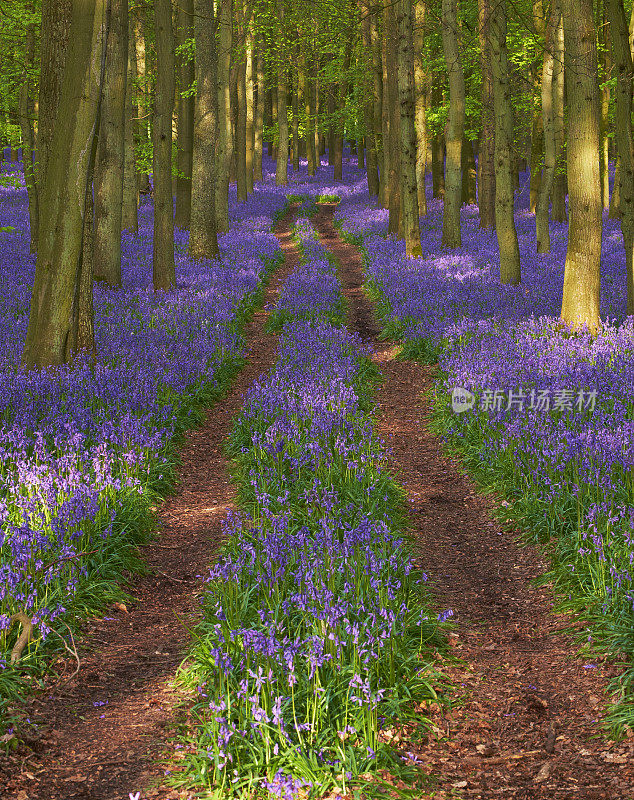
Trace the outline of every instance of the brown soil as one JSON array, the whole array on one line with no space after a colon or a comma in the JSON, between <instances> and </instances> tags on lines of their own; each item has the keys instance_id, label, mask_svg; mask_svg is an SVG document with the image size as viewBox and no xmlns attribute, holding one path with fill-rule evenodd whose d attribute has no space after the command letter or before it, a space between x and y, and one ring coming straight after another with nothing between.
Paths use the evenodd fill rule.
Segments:
<instances>
[{"instance_id":1,"label":"brown soil","mask_svg":"<svg viewBox=\"0 0 634 800\"><path fill-rule=\"evenodd\" d=\"M129 589L137 600L128 610L112 610L109 620L95 620L88 627L79 651L80 669L72 679L51 684L28 703L26 714L41 723L41 733L9 757L0 756L0 796L5 800L124 800L142 789L141 797L172 798L188 796L166 788L159 756L164 755L168 729L174 719L177 697L169 687L191 639L186 626L195 622L202 580L221 543L221 521L235 500L223 447L232 419L242 405L244 393L256 378L272 365L277 339L263 331L267 313L259 310L245 331L249 352L246 363L234 381L227 396L207 412L203 425L188 432L180 453L182 463L178 487L158 510L160 537L142 550L150 574L134 580ZM277 226L286 261L272 279L266 293L265 304L273 300L284 278L299 260L290 236L291 212ZM77 663L72 659L58 666L60 674L71 675Z\"/></svg>"},{"instance_id":2,"label":"brown soil","mask_svg":"<svg viewBox=\"0 0 634 800\"><path fill-rule=\"evenodd\" d=\"M332 223L333 206L319 209L314 221L324 242L341 264L341 276L350 305L349 324L373 344L385 380L378 394L378 427L391 452L393 472L407 490L417 562L429 576L429 587L438 610L453 609L456 627L450 641L457 661L442 664L443 674L454 683L453 710L431 708L431 720L435 728L425 742L404 742L404 750L416 754L430 774L439 776L438 791L424 797L507 798L542 800L558 798L628 800L634 799L634 737L616 745L600 736L607 679L619 669L615 664L579 658L572 639L559 631L572 620L552 613L553 597L547 588L535 589L530 581L544 572L547 565L535 548L519 546L516 536L500 527L490 514L494 503L481 495L453 459L444 456L440 441L428 431L430 404L427 396L435 380L435 368L395 359L396 347L375 341L378 328L372 317L372 306L362 289L362 265L358 250L340 239Z\"/></svg>"}]
</instances>

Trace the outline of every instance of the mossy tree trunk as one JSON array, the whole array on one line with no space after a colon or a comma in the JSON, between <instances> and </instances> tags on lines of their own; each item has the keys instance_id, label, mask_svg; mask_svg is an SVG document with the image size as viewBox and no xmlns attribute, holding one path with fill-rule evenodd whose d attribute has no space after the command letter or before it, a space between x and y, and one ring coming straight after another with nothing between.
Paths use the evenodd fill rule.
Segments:
<instances>
[{"instance_id":1,"label":"mossy tree trunk","mask_svg":"<svg viewBox=\"0 0 634 800\"><path fill-rule=\"evenodd\" d=\"M178 66L177 115L178 120L177 157L177 165L175 225L188 230L190 223L192 184L192 172L194 116L194 95L183 96L183 93L190 91L194 80L194 62L187 51L181 52ZM187 42L194 38L194 0L179 0L177 7L177 22L176 37L179 48L185 49Z\"/></svg>"},{"instance_id":2,"label":"mossy tree trunk","mask_svg":"<svg viewBox=\"0 0 634 800\"><path fill-rule=\"evenodd\" d=\"M442 236L442 247L461 248L461 234L460 217L462 182L461 172L462 158L462 145L465 115L465 83L459 45L458 28L457 0L442 0L442 38L444 55L449 81L449 94L450 102L446 136L446 148L445 187Z\"/></svg>"}]
</instances>

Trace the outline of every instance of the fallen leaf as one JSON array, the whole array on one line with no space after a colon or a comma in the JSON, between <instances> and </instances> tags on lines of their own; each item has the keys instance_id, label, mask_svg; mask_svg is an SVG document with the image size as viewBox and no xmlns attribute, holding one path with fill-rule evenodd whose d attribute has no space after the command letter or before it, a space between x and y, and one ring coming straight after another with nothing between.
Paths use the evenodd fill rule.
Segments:
<instances>
[{"instance_id":1,"label":"fallen leaf","mask_svg":"<svg viewBox=\"0 0 634 800\"><path fill-rule=\"evenodd\" d=\"M115 609L124 613L128 613L128 610L125 604L117 602L116 603L115 601L114 606Z\"/></svg>"},{"instance_id":2,"label":"fallen leaf","mask_svg":"<svg viewBox=\"0 0 634 800\"><path fill-rule=\"evenodd\" d=\"M462 781L455 782L451 784L452 788L459 789L465 788L468 786L468 782L466 780L462 780Z\"/></svg>"},{"instance_id":3,"label":"fallen leaf","mask_svg":"<svg viewBox=\"0 0 634 800\"><path fill-rule=\"evenodd\" d=\"M488 757L492 756L495 752L495 748L490 744L477 744L476 747L477 752L484 757Z\"/></svg>"},{"instance_id":4,"label":"fallen leaf","mask_svg":"<svg viewBox=\"0 0 634 800\"><path fill-rule=\"evenodd\" d=\"M542 782L547 780L550 774L550 768L551 770L550 762L545 762L547 763L543 764L535 778L535 782Z\"/></svg>"},{"instance_id":5,"label":"fallen leaf","mask_svg":"<svg viewBox=\"0 0 634 800\"><path fill-rule=\"evenodd\" d=\"M21 790L23 791L18 792L16 800L29 800L28 793L27 795L26 791Z\"/></svg>"}]
</instances>

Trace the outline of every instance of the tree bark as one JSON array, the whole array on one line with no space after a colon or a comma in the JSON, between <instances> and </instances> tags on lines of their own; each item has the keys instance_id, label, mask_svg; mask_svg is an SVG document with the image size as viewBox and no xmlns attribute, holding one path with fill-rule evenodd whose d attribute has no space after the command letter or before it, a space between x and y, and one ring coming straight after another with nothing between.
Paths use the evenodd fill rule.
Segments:
<instances>
[{"instance_id":1,"label":"tree bark","mask_svg":"<svg viewBox=\"0 0 634 800\"><path fill-rule=\"evenodd\" d=\"M500 277L503 284L519 284L521 280L520 257L514 218L514 190L511 153L513 140L513 116L510 92L509 69L506 45L506 0L502 0L497 6L495 12L490 21L492 68L494 88L496 200L495 206L496 228L500 257Z\"/></svg>"},{"instance_id":2,"label":"tree bark","mask_svg":"<svg viewBox=\"0 0 634 800\"><path fill-rule=\"evenodd\" d=\"M156 76L153 123L154 226L153 249L153 284L155 290L172 290L176 285L174 254L174 227L171 171L172 153L172 118L175 90L175 69L174 38L172 25L171 0L155 0Z\"/></svg>"},{"instance_id":3,"label":"tree bark","mask_svg":"<svg viewBox=\"0 0 634 800\"><path fill-rule=\"evenodd\" d=\"M192 182L192 174L194 111L194 95L183 97L183 92L189 91L194 81L194 61L186 53L181 53L178 67L179 77L177 114L178 118L177 160L178 174L176 182L176 200L175 225L181 228L188 229L190 225ZM187 41L194 38L194 0L179 0L177 7L177 41L179 46L184 46Z\"/></svg>"},{"instance_id":4,"label":"tree bark","mask_svg":"<svg viewBox=\"0 0 634 800\"><path fill-rule=\"evenodd\" d=\"M306 139L307 161L307 171L309 176L315 175L317 162L317 153L315 137L315 118L314 99L316 86L306 65L306 55L304 54L302 65L304 72L304 98L306 121Z\"/></svg>"},{"instance_id":5,"label":"tree bark","mask_svg":"<svg viewBox=\"0 0 634 800\"><path fill-rule=\"evenodd\" d=\"M218 11L219 37L217 58L218 62L218 144L216 156L217 164L217 171L215 201L217 226L219 233L229 230L229 219L228 200L230 177L230 167L232 152L231 103L230 77L231 71L232 27L231 0L221 0Z\"/></svg>"},{"instance_id":6,"label":"tree bark","mask_svg":"<svg viewBox=\"0 0 634 800\"><path fill-rule=\"evenodd\" d=\"M194 112L194 136L192 182L191 226L189 247L191 257L196 258L215 258L219 254L215 213L215 150L217 134L217 87L216 20L213 15L213 7L205 0L194 0L194 30L196 45L195 75L197 88Z\"/></svg>"},{"instance_id":7,"label":"tree bark","mask_svg":"<svg viewBox=\"0 0 634 800\"><path fill-rule=\"evenodd\" d=\"M300 154L299 149L299 112L300 90L300 77L303 71L300 69L293 70L292 83L292 162L294 173L297 174L299 167Z\"/></svg>"},{"instance_id":8,"label":"tree bark","mask_svg":"<svg viewBox=\"0 0 634 800\"><path fill-rule=\"evenodd\" d=\"M246 150L245 154L246 176L246 184L247 194L253 193L254 173L254 134L255 114L254 97L255 99L254 82L254 67L253 60L254 38L252 33L249 29L247 36L246 62L245 69L245 109L246 117L245 121L246 131Z\"/></svg>"},{"instance_id":9,"label":"tree bark","mask_svg":"<svg viewBox=\"0 0 634 800\"><path fill-rule=\"evenodd\" d=\"M55 366L67 362L72 356L70 344L73 328L73 299L79 276L88 183L99 109L100 83L103 72L103 59L98 56L105 45L105 0L94 3L74 0L66 6L51 0L53 8L45 6L44 10L54 30L70 32L66 37L67 48L53 48L43 51L44 72L49 67L47 57L51 57L54 65L63 64L62 78L53 92L44 92L48 102L56 95L60 112L53 130L47 131L46 158L41 197L42 201L35 275L26 340L22 360L27 368Z\"/></svg>"},{"instance_id":10,"label":"tree bark","mask_svg":"<svg viewBox=\"0 0 634 800\"><path fill-rule=\"evenodd\" d=\"M266 94L263 51L263 41L260 39L257 44L256 65L256 72L257 94L254 125L253 175L255 181L263 181L262 159L263 155L263 135L264 115Z\"/></svg>"},{"instance_id":11,"label":"tree bark","mask_svg":"<svg viewBox=\"0 0 634 800\"><path fill-rule=\"evenodd\" d=\"M389 160L386 155L388 143L384 130L383 79L382 46L378 28L377 11L372 11L370 18L370 36L372 51L372 76L374 88L373 97L374 106L373 111L375 145L377 153L377 165L379 173L378 202L383 207L387 206L386 196L387 170Z\"/></svg>"},{"instance_id":12,"label":"tree bark","mask_svg":"<svg viewBox=\"0 0 634 800\"><path fill-rule=\"evenodd\" d=\"M631 123L632 107L632 83L634 72L629 40L629 33L622 0L605 0L607 14L610 25L610 35L617 81L616 88L616 139L618 156L619 180L619 207L626 258L627 314L634 316L634 142ZM617 186L615 175L614 192Z\"/></svg>"},{"instance_id":13,"label":"tree bark","mask_svg":"<svg viewBox=\"0 0 634 800\"><path fill-rule=\"evenodd\" d=\"M553 70L554 66L553 43L559 24L560 10L557 0L552 0L546 32L541 87L543 128L544 138L544 164L536 208L536 247L538 253L550 252L549 215L550 196L554 180L557 155L556 151L555 130L553 110Z\"/></svg>"},{"instance_id":14,"label":"tree bark","mask_svg":"<svg viewBox=\"0 0 634 800\"><path fill-rule=\"evenodd\" d=\"M284 0L277 0L278 21L281 29L280 34L277 73L277 87L279 138L276 168L276 184L286 186L288 181L288 166L289 134L287 100L287 76L286 55L283 42L285 30L284 21Z\"/></svg>"},{"instance_id":15,"label":"tree bark","mask_svg":"<svg viewBox=\"0 0 634 800\"><path fill-rule=\"evenodd\" d=\"M461 189L461 205L473 205L477 204L477 188L476 165L472 142L463 134L461 157L462 182Z\"/></svg>"},{"instance_id":16,"label":"tree bark","mask_svg":"<svg viewBox=\"0 0 634 800\"><path fill-rule=\"evenodd\" d=\"M608 210L610 205L609 198L609 157L610 93L610 86L608 82L611 76L612 69L610 55L610 29L607 24L606 13L606 1L603 6L602 23L599 27L599 40L602 45L603 69L600 103L601 107L601 121L600 134L601 138L600 151L601 196L603 209Z\"/></svg>"},{"instance_id":17,"label":"tree bark","mask_svg":"<svg viewBox=\"0 0 634 800\"><path fill-rule=\"evenodd\" d=\"M553 44L553 114L555 133L555 141L557 156L557 163L551 198L551 220L558 222L567 222L567 216L565 200L566 196L566 161L564 153L565 137L564 104L564 41L563 16L560 15L559 24Z\"/></svg>"},{"instance_id":18,"label":"tree bark","mask_svg":"<svg viewBox=\"0 0 634 800\"><path fill-rule=\"evenodd\" d=\"M495 122L490 40L490 33L491 5L490 0L478 0L478 30L480 49L480 61L482 77L481 89L482 125L479 145L478 164L479 175L478 198L480 227L486 229L495 227Z\"/></svg>"},{"instance_id":19,"label":"tree bark","mask_svg":"<svg viewBox=\"0 0 634 800\"><path fill-rule=\"evenodd\" d=\"M373 61L372 54L371 21L371 11L359 0L359 10L362 15L361 29L363 62L363 79L362 92L363 118L365 134L365 142L367 153L365 161L369 195L374 196L378 195L379 189L379 178L375 132L375 122L374 117L376 101L375 94Z\"/></svg>"},{"instance_id":20,"label":"tree bark","mask_svg":"<svg viewBox=\"0 0 634 800\"><path fill-rule=\"evenodd\" d=\"M123 192L122 228L138 233L138 184L136 168L135 145L134 136L137 125L136 116L136 106L134 98L134 83L136 76L136 54L134 32L132 21L129 16L128 39L128 59L127 68L128 72L126 86L124 136L124 167Z\"/></svg>"},{"instance_id":21,"label":"tree bark","mask_svg":"<svg viewBox=\"0 0 634 800\"><path fill-rule=\"evenodd\" d=\"M459 51L457 5L457 0L442 0L442 38L444 55L448 73L450 103L446 137L446 146L447 150L446 161L442 240L442 247L457 248L461 247L460 215L462 182L461 175L462 147L465 113L465 87L463 69Z\"/></svg>"},{"instance_id":22,"label":"tree bark","mask_svg":"<svg viewBox=\"0 0 634 800\"><path fill-rule=\"evenodd\" d=\"M149 124L150 112L149 89L147 83L147 64L144 26L139 16L134 19L134 29L137 76L139 84L137 118L137 134L140 150L145 157L150 145L150 129ZM147 194L150 190L150 182L147 170L143 169L138 172L138 184L140 193ZM141 7L137 10L137 14L142 14L144 9Z\"/></svg>"},{"instance_id":23,"label":"tree bark","mask_svg":"<svg viewBox=\"0 0 634 800\"><path fill-rule=\"evenodd\" d=\"M417 178L417 142L415 125L414 74L414 61L412 13L411 0L399 0L397 8L398 48L398 89L400 113L400 146L401 190L403 217L403 230L406 247L406 255L413 257L422 257L422 250L420 233Z\"/></svg>"},{"instance_id":24,"label":"tree bark","mask_svg":"<svg viewBox=\"0 0 634 800\"><path fill-rule=\"evenodd\" d=\"M122 222L125 110L128 56L128 0L110 0L111 10L106 58L105 82L103 92L100 127L94 178L94 215L93 272L95 280L101 280L112 286L121 286L121 238Z\"/></svg>"},{"instance_id":25,"label":"tree bark","mask_svg":"<svg viewBox=\"0 0 634 800\"><path fill-rule=\"evenodd\" d=\"M563 0L566 59L566 81L569 128L567 152L568 166L569 209L570 217L561 314L562 321L576 330L586 325L593 333L599 329L600 265L602 226L601 197L599 166L599 109L596 37L591 0Z\"/></svg>"},{"instance_id":26,"label":"tree bark","mask_svg":"<svg viewBox=\"0 0 634 800\"><path fill-rule=\"evenodd\" d=\"M541 106L533 106L531 133L530 166L529 211L535 214L542 176L542 159L544 152L544 124ZM545 33L544 9L542 0L533 0L533 27L539 40L543 40ZM542 50L535 47L535 53L531 67L531 74L533 86L533 92L531 96L541 96L540 83L542 73L540 57ZM519 188L519 174L516 187Z\"/></svg>"},{"instance_id":27,"label":"tree bark","mask_svg":"<svg viewBox=\"0 0 634 800\"><path fill-rule=\"evenodd\" d=\"M237 66L237 109L235 143L237 194L237 200L241 202L246 200L248 195L247 182L247 119L246 96L246 76L247 62L246 53L240 56L240 60ZM242 4L242 0L238 0L237 4L238 14L238 34L240 42L246 42L246 26Z\"/></svg>"},{"instance_id":28,"label":"tree bark","mask_svg":"<svg viewBox=\"0 0 634 800\"><path fill-rule=\"evenodd\" d=\"M426 114L426 89L427 81L426 54L424 50L426 0L416 0L415 7L415 16L413 36L414 58L415 123L416 137L416 177L419 214L425 216L427 212L427 206L425 188L425 179L427 167L427 152L428 148Z\"/></svg>"},{"instance_id":29,"label":"tree bark","mask_svg":"<svg viewBox=\"0 0 634 800\"><path fill-rule=\"evenodd\" d=\"M398 86L398 62L397 53L398 33L396 25L395 12L392 0L384 0L384 26L385 60L384 72L386 79L384 95L384 103L387 108L389 160L389 170L387 178L387 186L389 217L388 232L402 237L401 190L400 192L401 176L400 160L401 156L400 116Z\"/></svg>"}]
</instances>

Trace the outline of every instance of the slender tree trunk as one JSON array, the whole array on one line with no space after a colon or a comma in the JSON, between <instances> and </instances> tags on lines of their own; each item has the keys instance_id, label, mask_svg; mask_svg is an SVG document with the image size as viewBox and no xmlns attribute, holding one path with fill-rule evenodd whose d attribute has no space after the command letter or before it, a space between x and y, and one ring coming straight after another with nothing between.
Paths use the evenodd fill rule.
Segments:
<instances>
[{"instance_id":1,"label":"slender tree trunk","mask_svg":"<svg viewBox=\"0 0 634 800\"><path fill-rule=\"evenodd\" d=\"M281 28L281 32L279 47L277 76L278 80L278 89L277 93L278 107L279 140L277 156L276 173L276 184L286 186L288 181L288 165L289 135L287 101L287 79L286 56L283 43L284 29L284 0L277 0L278 19Z\"/></svg>"},{"instance_id":2,"label":"slender tree trunk","mask_svg":"<svg viewBox=\"0 0 634 800\"><path fill-rule=\"evenodd\" d=\"M187 229L190 224L192 181L192 167L194 96L183 96L183 92L188 92L194 81L194 61L182 53L178 67L179 74L178 99L178 142L177 156L178 176L176 182L176 201L175 226ZM179 46L183 47L187 41L194 38L194 0L179 0L177 7L177 41Z\"/></svg>"},{"instance_id":3,"label":"slender tree trunk","mask_svg":"<svg viewBox=\"0 0 634 800\"><path fill-rule=\"evenodd\" d=\"M138 15L134 22L134 29L137 76L139 84L137 118L137 135L141 152L146 155L150 146L149 126L150 108L149 96L150 92L148 87L145 36L144 27ZM138 172L138 180L139 192L145 194L149 193L150 189L149 175L146 169ZM137 10L137 14L143 13L143 6Z\"/></svg>"},{"instance_id":4,"label":"slender tree trunk","mask_svg":"<svg viewBox=\"0 0 634 800\"><path fill-rule=\"evenodd\" d=\"M586 325L594 333L599 328L600 268L602 221L599 164L599 108L596 37L591 0L563 0L566 58L566 81L569 129L567 150L569 202L570 218L561 315L563 322L577 329Z\"/></svg>"},{"instance_id":5,"label":"slender tree trunk","mask_svg":"<svg viewBox=\"0 0 634 800\"><path fill-rule=\"evenodd\" d=\"M477 189L476 166L472 142L463 134L461 157L462 180L461 191L461 205L473 205L477 204Z\"/></svg>"},{"instance_id":6,"label":"slender tree trunk","mask_svg":"<svg viewBox=\"0 0 634 800\"><path fill-rule=\"evenodd\" d=\"M629 33L622 0L605 0L607 15L610 25L610 31L617 82L616 87L616 133L619 175L619 206L626 259L627 315L634 315L634 142L631 123L632 113L632 83L634 72L629 41ZM617 185L615 176L615 190Z\"/></svg>"},{"instance_id":7,"label":"slender tree trunk","mask_svg":"<svg viewBox=\"0 0 634 800\"><path fill-rule=\"evenodd\" d=\"M128 0L111 0L111 9L100 129L94 177L94 214L93 271L95 280L102 280L111 286L121 286L121 235L122 225L125 107L128 57Z\"/></svg>"},{"instance_id":8,"label":"slender tree trunk","mask_svg":"<svg viewBox=\"0 0 634 800\"><path fill-rule=\"evenodd\" d=\"M506 0L502 0L497 6L495 14L491 16L490 25L492 65L494 90L495 131L496 202L495 207L497 236L500 255L500 276L503 284L519 284L521 280L520 257L514 218L514 192L511 157L513 138L513 116L510 92L509 69L506 45Z\"/></svg>"},{"instance_id":9,"label":"slender tree trunk","mask_svg":"<svg viewBox=\"0 0 634 800\"><path fill-rule=\"evenodd\" d=\"M377 12L373 12L370 16L370 36L372 52L372 76L374 88L373 95L374 106L373 111L374 134L377 156L377 165L379 173L378 201L381 206L386 207L387 158L385 154L387 149L387 140L384 135L383 122L384 115L383 100L383 71L381 41L378 30Z\"/></svg>"},{"instance_id":10,"label":"slender tree trunk","mask_svg":"<svg viewBox=\"0 0 634 800\"><path fill-rule=\"evenodd\" d=\"M406 246L406 255L419 258L422 254L420 232L417 181L417 145L415 125L414 76L414 64L412 10L411 0L399 0L397 8L398 52L398 90L400 113L400 148L401 190L403 217L403 229Z\"/></svg>"},{"instance_id":11,"label":"slender tree trunk","mask_svg":"<svg viewBox=\"0 0 634 800\"><path fill-rule=\"evenodd\" d=\"M263 132L265 101L266 97L263 52L263 41L260 39L257 44L256 65L257 98L256 103L254 127L254 139L253 166L254 180L259 181L263 180L262 160L263 152Z\"/></svg>"},{"instance_id":12,"label":"slender tree trunk","mask_svg":"<svg viewBox=\"0 0 634 800\"><path fill-rule=\"evenodd\" d=\"M300 157L299 148L299 111L300 77L302 70L295 69L293 73L292 98L292 164L295 175L299 170L299 161Z\"/></svg>"},{"instance_id":13,"label":"slender tree trunk","mask_svg":"<svg viewBox=\"0 0 634 800\"><path fill-rule=\"evenodd\" d=\"M138 229L138 184L136 168L135 145L134 137L136 125L136 115L137 111L134 96L134 84L136 77L136 53L134 31L132 21L129 17L128 38L128 53L125 107L124 136L124 167L123 190L122 227L136 233Z\"/></svg>"},{"instance_id":14,"label":"slender tree trunk","mask_svg":"<svg viewBox=\"0 0 634 800\"><path fill-rule=\"evenodd\" d=\"M462 181L461 176L462 147L465 113L465 87L463 69L459 51L458 32L457 0L442 0L442 36L444 55L449 78L449 86L450 104L446 138L447 155L446 160L444 208L443 215L442 247L461 248L460 214Z\"/></svg>"},{"instance_id":15,"label":"slender tree trunk","mask_svg":"<svg viewBox=\"0 0 634 800\"><path fill-rule=\"evenodd\" d=\"M254 40L253 33L249 30L247 36L246 64L245 73L246 85L245 89L246 135L246 151L245 155L246 169L246 187L248 195L253 193L254 175L254 138L255 110L254 101L255 97L254 84L254 67L253 60Z\"/></svg>"},{"instance_id":16,"label":"slender tree trunk","mask_svg":"<svg viewBox=\"0 0 634 800\"><path fill-rule=\"evenodd\" d=\"M621 215L620 210L620 158L617 153L615 168L613 190L610 197L609 218L616 219L620 219Z\"/></svg>"},{"instance_id":17,"label":"slender tree trunk","mask_svg":"<svg viewBox=\"0 0 634 800\"><path fill-rule=\"evenodd\" d=\"M307 161L307 171L309 176L315 175L317 162L317 155L315 143L315 112L314 107L315 85L307 68L306 63L306 56L304 55L302 66L304 70L304 97L306 121L306 139Z\"/></svg>"},{"instance_id":18,"label":"slender tree trunk","mask_svg":"<svg viewBox=\"0 0 634 800\"><path fill-rule=\"evenodd\" d=\"M480 138L478 162L479 175L478 198L480 221L480 227L486 229L495 227L495 121L490 39L491 0L478 0L478 8L480 56L482 79L481 87L482 127Z\"/></svg>"},{"instance_id":19,"label":"slender tree trunk","mask_svg":"<svg viewBox=\"0 0 634 800\"><path fill-rule=\"evenodd\" d=\"M172 150L172 118L175 90L175 62L171 7L171 0L155 0L154 5L155 14L156 60L156 85L154 105L153 130L154 218L153 253L153 282L155 290L169 290L175 288L176 283L174 253L174 225L171 172Z\"/></svg>"},{"instance_id":20,"label":"slender tree trunk","mask_svg":"<svg viewBox=\"0 0 634 800\"><path fill-rule=\"evenodd\" d=\"M39 220L39 203L37 182L34 161L35 140L33 126L33 104L31 95L32 83L32 75L34 68L35 44L35 26L32 22L27 25L25 47L25 75L20 89L19 102L19 116L23 147L23 160L24 172L29 204L30 238L30 249L32 253L36 252ZM28 3L27 10L31 13L33 12L32 3Z\"/></svg>"},{"instance_id":21,"label":"slender tree trunk","mask_svg":"<svg viewBox=\"0 0 634 800\"><path fill-rule=\"evenodd\" d=\"M271 90L272 106L272 126L277 132L277 137L274 135L272 154L271 153L273 159L277 160L278 145L279 137L278 108L278 95L277 80Z\"/></svg>"},{"instance_id":22,"label":"slender tree trunk","mask_svg":"<svg viewBox=\"0 0 634 800\"><path fill-rule=\"evenodd\" d=\"M232 35L232 25L231 0L221 0L218 12L219 21L218 66L218 144L216 156L217 164L216 195L215 193L216 219L218 231L223 232L229 230L229 221L228 198L230 178L230 168L232 149L231 116L231 90L230 86Z\"/></svg>"},{"instance_id":23,"label":"slender tree trunk","mask_svg":"<svg viewBox=\"0 0 634 800\"><path fill-rule=\"evenodd\" d=\"M366 164L366 171L369 195L376 196L379 192L379 178L375 132L375 121L374 117L376 104L373 59L373 55L371 31L371 18L370 10L364 6L363 1L359 0L359 10L363 14L361 28L364 61L363 65L363 96L362 100L365 135L365 142L367 151Z\"/></svg>"},{"instance_id":24,"label":"slender tree trunk","mask_svg":"<svg viewBox=\"0 0 634 800\"><path fill-rule=\"evenodd\" d=\"M105 0L87 4L81 0L73 0L67 7L50 0L55 7L42 9L57 31L68 30L67 49L57 48L43 52L43 67L47 67L46 54L53 52L58 64L63 64L62 79L53 93L58 99L59 114L46 148L47 156L42 189L42 213L40 221L35 277L31 301L29 322L22 360L28 368L55 366L66 362L72 357L71 342L74 324L73 299L79 276L88 182L99 111L100 84L103 73L103 65L99 53L105 45ZM55 19L56 14L67 14L64 20ZM52 94L44 93L49 102Z\"/></svg>"},{"instance_id":25,"label":"slender tree trunk","mask_svg":"<svg viewBox=\"0 0 634 800\"><path fill-rule=\"evenodd\" d=\"M601 190L602 206L604 210L609 210L609 160L610 88L609 80L612 72L610 53L610 32L606 18L605 1L602 16L602 23L599 27L599 39L602 46L603 70L600 101L601 105L601 126L600 131L601 139L600 158Z\"/></svg>"},{"instance_id":26,"label":"slender tree trunk","mask_svg":"<svg viewBox=\"0 0 634 800\"><path fill-rule=\"evenodd\" d=\"M426 92L427 78L426 53L424 48L426 0L416 0L413 38L414 54L415 125L416 135L416 177L419 214L425 216L427 212L427 206L425 188L425 179L427 167L427 157L428 143L426 117Z\"/></svg>"},{"instance_id":27,"label":"slender tree trunk","mask_svg":"<svg viewBox=\"0 0 634 800\"><path fill-rule=\"evenodd\" d=\"M237 196L238 201L245 201L248 195L247 182L247 120L246 97L246 73L247 63L245 54L237 65L237 110L235 148L236 162ZM246 40L246 35L244 15L242 8L242 0L237 3L238 13L238 32L241 40Z\"/></svg>"},{"instance_id":28,"label":"slender tree trunk","mask_svg":"<svg viewBox=\"0 0 634 800\"><path fill-rule=\"evenodd\" d=\"M531 131L530 168L529 209L531 213L535 213L542 175L542 160L544 152L544 124L541 106L536 104L533 108L533 115ZM542 72L541 65L541 49L535 48L535 53L531 67L531 74L533 89L530 99L541 96L540 81ZM533 26L538 38L542 40L545 34L545 24L543 4L542 0L533 0ZM516 188L520 187L518 175Z\"/></svg>"},{"instance_id":29,"label":"slender tree trunk","mask_svg":"<svg viewBox=\"0 0 634 800\"><path fill-rule=\"evenodd\" d=\"M215 149L217 134L217 86L216 21L213 15L213 7L205 0L194 0L194 29L196 45L195 75L197 88L194 112L194 137L192 183L191 227L189 247L192 258L213 258L219 254L215 213Z\"/></svg>"},{"instance_id":30,"label":"slender tree trunk","mask_svg":"<svg viewBox=\"0 0 634 800\"><path fill-rule=\"evenodd\" d=\"M389 213L388 232L401 236L403 223L401 211L401 174L400 161L401 155L400 116L398 86L398 61L397 54L398 34L395 15L395 10L392 0L384 0L384 25L386 92L384 92L388 115L388 136L389 158L388 187L388 205Z\"/></svg>"},{"instance_id":31,"label":"slender tree trunk","mask_svg":"<svg viewBox=\"0 0 634 800\"><path fill-rule=\"evenodd\" d=\"M566 196L566 160L564 151L565 143L564 98L564 39L563 16L560 16L559 26L553 44L553 115L555 131L555 140L557 156L557 163L551 198L552 207L551 212L551 221L562 222L567 222L567 216L565 200Z\"/></svg>"},{"instance_id":32,"label":"slender tree trunk","mask_svg":"<svg viewBox=\"0 0 634 800\"><path fill-rule=\"evenodd\" d=\"M536 245L538 253L550 252L549 215L550 196L554 180L556 164L556 152L555 131L553 109L553 69L554 65L553 48L553 43L559 23L560 11L557 0L552 0L551 7L546 33L541 86L542 102L542 113L544 136L544 165L536 209Z\"/></svg>"}]
</instances>

